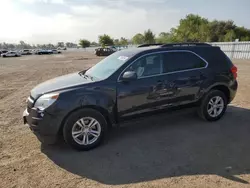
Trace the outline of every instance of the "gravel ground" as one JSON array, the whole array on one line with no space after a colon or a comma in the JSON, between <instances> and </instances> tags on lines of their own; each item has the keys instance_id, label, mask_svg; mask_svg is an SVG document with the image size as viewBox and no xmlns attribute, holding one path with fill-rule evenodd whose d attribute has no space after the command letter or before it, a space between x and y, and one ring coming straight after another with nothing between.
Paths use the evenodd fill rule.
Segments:
<instances>
[{"instance_id":1,"label":"gravel ground","mask_svg":"<svg viewBox=\"0 0 250 188\"><path fill-rule=\"evenodd\" d=\"M250 102L248 98L250 90L250 61L243 60L234 62L239 68L239 89L235 99L228 109L224 118L217 122L211 123L205 122L196 117L193 112L187 110L168 114L164 114L124 125L111 131L109 138L100 148L87 152L79 152L71 150L62 142L53 146L42 145L31 132L27 126L22 124L22 113L26 106L25 101L29 95L29 91L37 84L51 78L84 69L101 60L87 52L66 52L60 55L26 56L15 58L0 59L0 187L6 188L11 187L50 187L70 187L74 188L83 187L190 187L250 187L250 151L249 147L250 139Z\"/></svg>"}]
</instances>

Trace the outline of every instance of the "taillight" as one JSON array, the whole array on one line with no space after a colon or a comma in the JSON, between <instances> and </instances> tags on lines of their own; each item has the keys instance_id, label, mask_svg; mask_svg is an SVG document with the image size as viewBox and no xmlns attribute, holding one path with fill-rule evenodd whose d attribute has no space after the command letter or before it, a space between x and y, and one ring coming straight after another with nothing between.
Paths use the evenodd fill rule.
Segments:
<instances>
[{"instance_id":1,"label":"taillight","mask_svg":"<svg viewBox=\"0 0 250 188\"><path fill-rule=\"evenodd\" d=\"M237 78L237 68L238 67L234 66L231 68L231 71L235 79Z\"/></svg>"}]
</instances>

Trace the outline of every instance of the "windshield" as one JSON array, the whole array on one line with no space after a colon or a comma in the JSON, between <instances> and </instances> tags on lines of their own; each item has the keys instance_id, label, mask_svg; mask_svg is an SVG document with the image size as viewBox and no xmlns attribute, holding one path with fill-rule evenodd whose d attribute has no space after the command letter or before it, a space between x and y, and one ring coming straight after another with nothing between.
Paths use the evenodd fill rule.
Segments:
<instances>
[{"instance_id":1,"label":"windshield","mask_svg":"<svg viewBox=\"0 0 250 188\"><path fill-rule=\"evenodd\" d=\"M116 52L110 55L89 69L87 70L85 74L93 77L99 79L105 79L109 77L111 75L128 60L131 56L130 57L123 51L118 51L120 52Z\"/></svg>"}]
</instances>

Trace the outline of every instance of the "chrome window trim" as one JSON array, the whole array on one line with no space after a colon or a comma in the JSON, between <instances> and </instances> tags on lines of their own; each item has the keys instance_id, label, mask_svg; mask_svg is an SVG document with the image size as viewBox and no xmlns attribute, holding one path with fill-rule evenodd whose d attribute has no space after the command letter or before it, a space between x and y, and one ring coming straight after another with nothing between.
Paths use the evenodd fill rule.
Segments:
<instances>
[{"instance_id":1,"label":"chrome window trim","mask_svg":"<svg viewBox=\"0 0 250 188\"><path fill-rule=\"evenodd\" d=\"M174 71L166 73L162 73L148 76L146 76L138 78L139 79L147 78L152 77L158 76L171 74L176 73L191 71L196 70L204 69L208 67L208 62L206 60L196 53L192 51L188 50L169 50L167 51L151 52L152 53L145 54L139 57L133 61L127 66L124 69L120 74L117 80L117 82L121 82L123 80L120 80L121 75L123 74L128 67L141 58L145 57L146 56L155 54L166 53L166 52L171 53L186 52L191 53L195 55L207 64L206 65L205 67L190 69L182 70L178 71Z\"/></svg>"}]
</instances>

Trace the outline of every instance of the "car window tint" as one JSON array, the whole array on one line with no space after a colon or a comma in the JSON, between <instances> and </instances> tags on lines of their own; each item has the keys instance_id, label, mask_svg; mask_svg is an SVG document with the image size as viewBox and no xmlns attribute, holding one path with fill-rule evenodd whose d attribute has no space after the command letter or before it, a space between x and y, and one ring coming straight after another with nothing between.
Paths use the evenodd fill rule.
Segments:
<instances>
[{"instance_id":1,"label":"car window tint","mask_svg":"<svg viewBox=\"0 0 250 188\"><path fill-rule=\"evenodd\" d=\"M164 53L163 62L164 60L164 72L171 72L185 70L199 68L205 67L206 65L206 63L200 58L196 55L190 52L168 52Z\"/></svg>"},{"instance_id":2,"label":"car window tint","mask_svg":"<svg viewBox=\"0 0 250 188\"><path fill-rule=\"evenodd\" d=\"M131 65L128 67L126 71L135 71L137 74L138 78L140 78L148 76L156 75L162 73L162 55L160 54L156 54L152 55L149 55L141 58L137 60Z\"/></svg>"}]
</instances>

